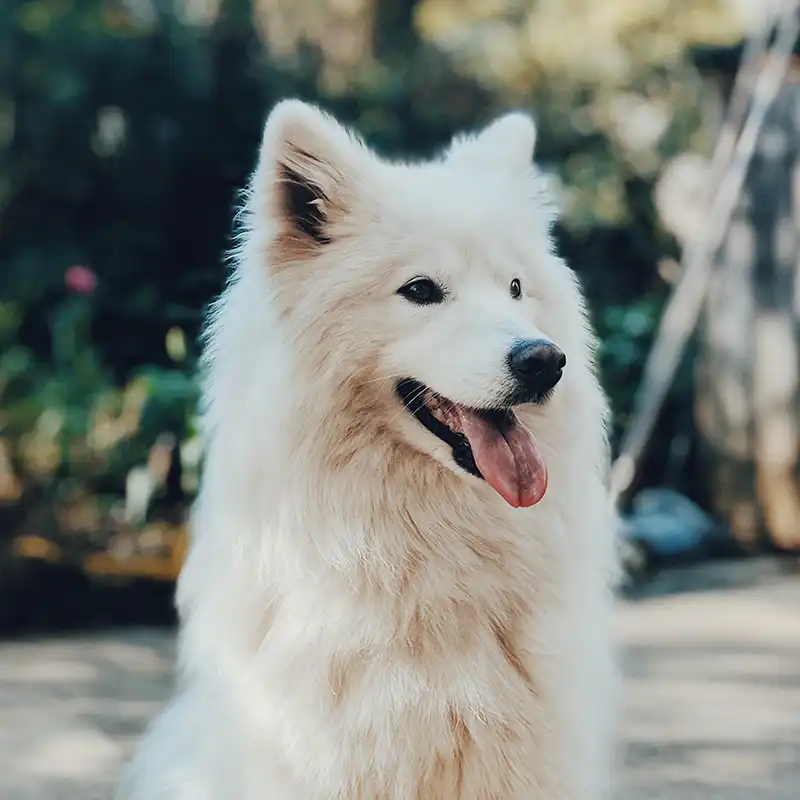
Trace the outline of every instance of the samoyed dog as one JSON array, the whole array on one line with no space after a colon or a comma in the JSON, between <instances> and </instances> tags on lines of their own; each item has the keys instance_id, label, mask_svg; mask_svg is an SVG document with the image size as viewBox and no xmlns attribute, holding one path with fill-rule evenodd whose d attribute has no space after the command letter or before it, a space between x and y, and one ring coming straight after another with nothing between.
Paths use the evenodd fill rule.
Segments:
<instances>
[{"instance_id":1,"label":"samoyed dog","mask_svg":"<svg viewBox=\"0 0 800 800\"><path fill-rule=\"evenodd\" d=\"M214 308L207 334L204 416L207 461L188 555L176 592L181 620L177 696L149 731L120 785L119 799L142 800L604 800L612 767L614 663L610 641L615 548L606 489L606 404L593 367L593 338L576 278L550 246L552 214L542 178L532 165L536 126L525 114L509 113L475 135L459 136L439 158L422 164L387 162L322 111L298 101L283 101L270 114L246 203L243 234L232 281Z\"/></svg>"}]
</instances>

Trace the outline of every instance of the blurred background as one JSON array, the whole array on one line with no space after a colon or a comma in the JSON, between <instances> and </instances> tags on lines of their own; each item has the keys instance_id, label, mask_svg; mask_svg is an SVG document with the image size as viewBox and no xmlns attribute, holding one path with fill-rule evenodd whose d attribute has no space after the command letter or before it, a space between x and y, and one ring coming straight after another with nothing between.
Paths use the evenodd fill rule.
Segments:
<instances>
[{"instance_id":1,"label":"blurred background","mask_svg":"<svg viewBox=\"0 0 800 800\"><path fill-rule=\"evenodd\" d=\"M800 94L796 4L771 0L4 0L0 6L0 634L0 788L5 797L104 797L116 765L166 691L172 655L172 590L186 546L185 524L203 460L196 424L198 334L207 304L222 287L236 201L252 169L265 114L280 97L296 96L325 106L386 155L423 156L511 107L531 110L540 125L537 160L549 177L562 214L554 234L560 251L581 276L600 337L600 369L614 409L613 440L625 570L620 611L632 701L626 786L632 797L798 798L800 595L793 577L800 551ZM743 689L782 692L742 704ZM744 738L726 751L721 742L734 728ZM713 718L706 745L691 738ZM755 751L747 750L755 731L767 738Z\"/></svg>"}]
</instances>

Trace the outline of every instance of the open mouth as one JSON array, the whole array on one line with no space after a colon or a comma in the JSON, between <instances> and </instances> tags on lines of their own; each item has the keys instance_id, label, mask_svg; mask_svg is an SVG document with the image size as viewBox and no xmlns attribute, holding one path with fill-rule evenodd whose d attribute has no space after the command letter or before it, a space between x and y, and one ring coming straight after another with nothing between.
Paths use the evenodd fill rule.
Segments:
<instances>
[{"instance_id":1,"label":"open mouth","mask_svg":"<svg viewBox=\"0 0 800 800\"><path fill-rule=\"evenodd\" d=\"M470 474L485 480L513 507L529 507L539 502L547 490L547 469L532 433L519 421L512 408L494 409L475 409L453 402L413 379L404 379L397 384L397 391L405 406L428 431L450 446L455 463Z\"/></svg>"}]
</instances>

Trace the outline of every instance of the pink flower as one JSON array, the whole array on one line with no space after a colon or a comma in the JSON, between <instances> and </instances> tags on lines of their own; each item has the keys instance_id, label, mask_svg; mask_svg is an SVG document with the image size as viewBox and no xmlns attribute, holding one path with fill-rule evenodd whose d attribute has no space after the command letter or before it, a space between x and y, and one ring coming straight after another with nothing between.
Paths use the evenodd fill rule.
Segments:
<instances>
[{"instance_id":1,"label":"pink flower","mask_svg":"<svg viewBox=\"0 0 800 800\"><path fill-rule=\"evenodd\" d=\"M93 293L97 286L98 281L96 273L91 269L87 267L79 265L75 265L70 267L66 270L64 278L67 289L74 293L88 295Z\"/></svg>"}]
</instances>

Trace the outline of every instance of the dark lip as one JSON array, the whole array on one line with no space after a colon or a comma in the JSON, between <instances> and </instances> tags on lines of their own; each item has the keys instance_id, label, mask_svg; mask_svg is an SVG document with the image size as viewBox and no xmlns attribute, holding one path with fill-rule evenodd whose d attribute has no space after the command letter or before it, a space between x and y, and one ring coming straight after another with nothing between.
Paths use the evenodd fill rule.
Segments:
<instances>
[{"instance_id":1,"label":"dark lip","mask_svg":"<svg viewBox=\"0 0 800 800\"><path fill-rule=\"evenodd\" d=\"M467 472L483 480L483 476L476 464L469 441L464 434L453 430L435 418L426 405L424 401L429 392L443 397L416 379L406 378L397 383L396 390L405 408L431 433L450 446L455 463ZM501 430L513 421L514 413L511 407L488 409L471 409L489 423ZM442 398L451 402L448 398Z\"/></svg>"}]
</instances>

